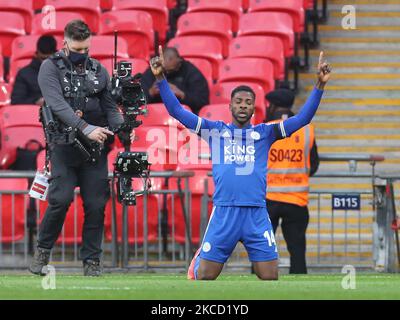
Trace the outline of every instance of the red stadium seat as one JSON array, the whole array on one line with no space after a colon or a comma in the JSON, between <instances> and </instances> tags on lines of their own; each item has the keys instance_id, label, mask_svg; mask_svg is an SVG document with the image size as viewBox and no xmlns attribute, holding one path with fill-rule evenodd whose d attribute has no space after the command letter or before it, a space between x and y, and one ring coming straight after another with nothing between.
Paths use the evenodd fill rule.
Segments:
<instances>
[{"instance_id":1,"label":"red stadium seat","mask_svg":"<svg viewBox=\"0 0 400 320\"><path fill-rule=\"evenodd\" d=\"M110 49L114 47L114 37L110 35L101 35L97 36L93 36L91 40L90 53L91 57L99 60L101 59L112 58L114 54L114 50ZM119 37L118 39L117 54L117 58L129 58L128 49L128 45L125 39Z\"/></svg>"},{"instance_id":2,"label":"red stadium seat","mask_svg":"<svg viewBox=\"0 0 400 320\"><path fill-rule=\"evenodd\" d=\"M177 0L167 0L167 5L168 9L172 9L176 7L177 4Z\"/></svg>"},{"instance_id":3,"label":"red stadium seat","mask_svg":"<svg viewBox=\"0 0 400 320\"><path fill-rule=\"evenodd\" d=\"M276 37L264 36L244 36L233 39L230 45L230 53L229 58L240 58L245 57L262 58L270 60L274 65L274 78L276 79L283 80L285 75L285 59L283 45L280 39Z\"/></svg>"},{"instance_id":4,"label":"red stadium seat","mask_svg":"<svg viewBox=\"0 0 400 320\"><path fill-rule=\"evenodd\" d=\"M198 58L207 59L211 63L213 71L213 79L218 79L219 63L223 60L222 50L222 46L219 40L213 37L207 36L189 36L187 37L177 37L170 40L168 44L169 47L175 47L179 52L182 57L187 58Z\"/></svg>"},{"instance_id":5,"label":"red stadium seat","mask_svg":"<svg viewBox=\"0 0 400 320\"><path fill-rule=\"evenodd\" d=\"M130 58L124 59L126 58L120 58L116 61L127 61L132 63L132 67L133 69L132 73L135 74L140 73L144 73L149 66L149 65L147 61L143 59ZM110 76L111 75L113 74L113 64L114 62L112 58L107 58L109 59L101 59L99 60L102 65L106 68Z\"/></svg>"},{"instance_id":6,"label":"red stadium seat","mask_svg":"<svg viewBox=\"0 0 400 320\"><path fill-rule=\"evenodd\" d=\"M11 57L11 45L14 39L19 36L25 35L24 18L17 13L5 12L0 12L0 21L3 21L0 25L0 42L2 49L2 55L6 57Z\"/></svg>"},{"instance_id":7,"label":"red stadium seat","mask_svg":"<svg viewBox=\"0 0 400 320\"><path fill-rule=\"evenodd\" d=\"M227 103L224 103L220 104L211 104L209 105L203 106L199 112L199 116L206 119L214 121L222 121L225 123L231 123L232 117L231 112L229 109L229 104Z\"/></svg>"},{"instance_id":8,"label":"red stadium seat","mask_svg":"<svg viewBox=\"0 0 400 320\"><path fill-rule=\"evenodd\" d=\"M239 23L239 27L238 36L251 35L260 35L277 36L282 40L285 52L285 57L292 57L294 54L294 48L295 38L293 28L293 22L291 17L288 13L272 12L255 12L253 13L249 13L242 16Z\"/></svg>"},{"instance_id":9,"label":"red stadium seat","mask_svg":"<svg viewBox=\"0 0 400 320\"><path fill-rule=\"evenodd\" d=\"M131 10L123 10L121 11L112 11L102 14L101 19L100 34L106 35L109 34L114 34L114 30L118 30L119 35L127 41L129 50L129 54L131 57L147 59L149 58L150 50L152 50L154 46L154 37L152 19L150 14L146 12Z\"/></svg>"},{"instance_id":10,"label":"red stadium seat","mask_svg":"<svg viewBox=\"0 0 400 320\"><path fill-rule=\"evenodd\" d=\"M11 106L7 106L0 109L1 116L0 117L0 128L17 127L29 125L27 126L36 126L41 127L41 123L39 121L39 106L35 105L15 105Z\"/></svg>"},{"instance_id":11,"label":"red stadium seat","mask_svg":"<svg viewBox=\"0 0 400 320\"><path fill-rule=\"evenodd\" d=\"M55 12L55 26L50 25L52 24L47 25L47 24L43 25L44 22L47 21L46 14L41 13L37 14L33 17L32 28L32 34L37 35L41 35L48 34L64 37L64 29L67 24L71 21L77 19L85 20L83 15L77 12Z\"/></svg>"},{"instance_id":12,"label":"red stadium seat","mask_svg":"<svg viewBox=\"0 0 400 320\"><path fill-rule=\"evenodd\" d=\"M197 245L201 242L200 235L201 209L202 208L204 192L204 180L208 179L208 196L212 196L214 187L212 177L207 176L208 170L195 170L195 176L189 179L189 187L192 194L191 199L192 210L191 215L191 235L193 245ZM178 243L183 244L185 243L185 221L180 199L178 194L168 196L168 209L169 217L168 222L170 226L170 232ZM173 178L169 187L170 190L177 190L177 181ZM212 203L210 200L207 207L207 219L211 215L212 207ZM172 208L172 203L171 198L174 197L174 208ZM184 180L181 183L182 190L184 190ZM174 225L172 222L172 214L174 219Z\"/></svg>"},{"instance_id":13,"label":"red stadium seat","mask_svg":"<svg viewBox=\"0 0 400 320\"><path fill-rule=\"evenodd\" d=\"M33 10L41 10L45 4L45 1L47 0L34 0L33 3Z\"/></svg>"},{"instance_id":14,"label":"red stadium seat","mask_svg":"<svg viewBox=\"0 0 400 320\"><path fill-rule=\"evenodd\" d=\"M239 22L239 16L243 13L242 4L242 0L221 0L217 1L213 0L188 0L188 5L187 12L220 12L229 14L231 18L232 24L232 31L237 33Z\"/></svg>"},{"instance_id":15,"label":"red stadium seat","mask_svg":"<svg viewBox=\"0 0 400 320\"><path fill-rule=\"evenodd\" d=\"M139 196L137 200L136 206L128 206L128 242L131 244L142 244L144 240L144 203L143 196ZM147 195L147 210L148 214L147 218L148 242L156 242L158 238L158 214L160 210L160 207L158 203L158 197L155 195ZM112 202L110 199L106 205L105 214L105 237L106 241L112 241ZM116 209L117 231L118 242L122 242L122 205L117 201ZM135 183L139 181L138 179L134 179ZM141 185L140 188L144 188Z\"/></svg>"},{"instance_id":16,"label":"red stadium seat","mask_svg":"<svg viewBox=\"0 0 400 320\"><path fill-rule=\"evenodd\" d=\"M39 152L36 159L36 166L38 169L42 169L44 167L45 163L46 154L46 150L43 150Z\"/></svg>"},{"instance_id":17,"label":"red stadium seat","mask_svg":"<svg viewBox=\"0 0 400 320\"><path fill-rule=\"evenodd\" d=\"M135 129L135 139L131 145L131 149L135 150L139 149L148 152L149 156L149 162L152 163L151 169L155 171L172 170L176 170L178 159L177 150L183 145L185 141L179 141L180 135L180 130L175 126L149 126L141 126Z\"/></svg>"},{"instance_id":18,"label":"red stadium seat","mask_svg":"<svg viewBox=\"0 0 400 320\"><path fill-rule=\"evenodd\" d=\"M288 14L292 17L294 30L296 32L304 32L305 13L303 7L303 0L287 0L283 1L279 0L250 0L250 3L248 11L249 13L254 12L266 11L279 12L283 12Z\"/></svg>"},{"instance_id":19,"label":"red stadium seat","mask_svg":"<svg viewBox=\"0 0 400 320\"><path fill-rule=\"evenodd\" d=\"M76 194L73 198L77 201L72 202L67 212L62 232L60 234L56 242L58 244L62 244L71 245L75 243L80 244L82 241L82 230L84 219L83 201L80 195ZM40 201L39 206L40 218L43 219L46 210L48 206L48 202Z\"/></svg>"},{"instance_id":20,"label":"red stadium seat","mask_svg":"<svg viewBox=\"0 0 400 320\"><path fill-rule=\"evenodd\" d=\"M31 140L37 140L43 147L45 146L43 130L41 124L38 119L39 115L39 106L33 105L14 105L12 106L5 106L0 109L0 127L1 137L0 164L0 168L8 168L15 160L17 147L24 147Z\"/></svg>"},{"instance_id":21,"label":"red stadium seat","mask_svg":"<svg viewBox=\"0 0 400 320\"><path fill-rule=\"evenodd\" d=\"M192 58L190 57L185 59L187 60L197 67L206 79L209 86L210 89L213 83L212 70L212 65L208 60L200 58Z\"/></svg>"},{"instance_id":22,"label":"red stadium seat","mask_svg":"<svg viewBox=\"0 0 400 320\"><path fill-rule=\"evenodd\" d=\"M22 240L25 234L25 213L28 206L26 194L11 194L14 192L19 192L28 190L27 179L0 179L0 230L1 234L0 238L0 242L5 243L13 243Z\"/></svg>"},{"instance_id":23,"label":"red stadium seat","mask_svg":"<svg viewBox=\"0 0 400 320\"><path fill-rule=\"evenodd\" d=\"M10 104L11 100L11 95L12 87L10 84L4 83L0 83L0 107L5 106Z\"/></svg>"},{"instance_id":24,"label":"red stadium seat","mask_svg":"<svg viewBox=\"0 0 400 320\"><path fill-rule=\"evenodd\" d=\"M187 129L180 131L181 138L186 141L180 148L178 151L178 165L177 170L180 171L203 170L211 170L212 166L211 161L207 158L201 157L201 155L210 155L210 149L208 144L205 140L201 138L196 134Z\"/></svg>"},{"instance_id":25,"label":"red stadium seat","mask_svg":"<svg viewBox=\"0 0 400 320\"><path fill-rule=\"evenodd\" d=\"M4 82L4 70L3 63L4 65L3 56L0 55L0 84ZM0 46L0 53L1 51L1 44Z\"/></svg>"},{"instance_id":26,"label":"red stadium seat","mask_svg":"<svg viewBox=\"0 0 400 320\"><path fill-rule=\"evenodd\" d=\"M229 43L232 38L232 23L229 15L224 13L214 12L194 12L192 13L186 13L180 16L178 20L176 37L177 36L202 35L215 37L220 40L224 57L228 56L229 47Z\"/></svg>"},{"instance_id":27,"label":"red stadium seat","mask_svg":"<svg viewBox=\"0 0 400 320\"><path fill-rule=\"evenodd\" d=\"M128 206L128 240L130 244L136 243L140 244L143 243L144 238L144 225L143 221L144 207L144 200L142 195L137 200L136 206ZM147 197L147 209L148 215L147 219L148 237L148 242L154 242L157 240L158 230L158 212L160 211L158 201L158 196L150 194ZM106 206L105 213L105 237L107 241L112 241L112 202L110 198ZM121 242L122 238L122 205L118 202L116 202L117 229L118 241ZM123 151L123 149L114 149L109 153L108 157L109 171L113 171L113 163L117 156L118 152ZM153 178L151 181L152 190L160 190L162 187L162 180ZM133 179L132 189L137 191L143 189L143 185L141 179Z\"/></svg>"},{"instance_id":28,"label":"red stadium seat","mask_svg":"<svg viewBox=\"0 0 400 320\"><path fill-rule=\"evenodd\" d=\"M90 28L93 33L97 33L98 31L100 12L101 14L100 4L99 0L67 0L69 1L61 0L46 0L46 5L50 5L54 7L57 12L78 12L84 16L84 19Z\"/></svg>"},{"instance_id":29,"label":"red stadium seat","mask_svg":"<svg viewBox=\"0 0 400 320\"><path fill-rule=\"evenodd\" d=\"M100 6L102 10L107 11L112 9L113 4L113 0L100 0Z\"/></svg>"},{"instance_id":30,"label":"red stadium seat","mask_svg":"<svg viewBox=\"0 0 400 320\"><path fill-rule=\"evenodd\" d=\"M256 83L261 85L266 93L274 89L275 84L274 79L274 71L273 64L269 60L257 58L236 58L234 59L228 59L223 61L220 65L219 82L236 81L243 81Z\"/></svg>"},{"instance_id":31,"label":"red stadium seat","mask_svg":"<svg viewBox=\"0 0 400 320\"><path fill-rule=\"evenodd\" d=\"M148 104L147 107L147 113L141 117L145 126L177 126L177 120L170 116L164 104L162 103L155 103L153 104Z\"/></svg>"},{"instance_id":32,"label":"red stadium seat","mask_svg":"<svg viewBox=\"0 0 400 320\"><path fill-rule=\"evenodd\" d=\"M314 5L314 2L317 0L303 0L303 8L306 9L313 9Z\"/></svg>"},{"instance_id":33,"label":"red stadium seat","mask_svg":"<svg viewBox=\"0 0 400 320\"><path fill-rule=\"evenodd\" d=\"M0 0L0 11L3 12L11 12L19 14L24 20L24 28L27 34L31 32L32 14L33 16L32 5L32 0ZM4 21L2 21L3 25Z\"/></svg>"},{"instance_id":34,"label":"red stadium seat","mask_svg":"<svg viewBox=\"0 0 400 320\"><path fill-rule=\"evenodd\" d=\"M9 83L12 85L14 84L17 74L21 68L22 68L30 64L31 60L32 59L20 59L22 60L13 61L13 62L10 67L10 72L8 78Z\"/></svg>"},{"instance_id":35,"label":"red stadium seat","mask_svg":"<svg viewBox=\"0 0 400 320\"><path fill-rule=\"evenodd\" d=\"M15 60L26 59L32 59L36 51L37 42L41 35L26 35L24 36L20 36L14 39L12 43L11 66ZM57 48L60 49L63 47L63 37L59 36L55 36L57 43Z\"/></svg>"},{"instance_id":36,"label":"red stadium seat","mask_svg":"<svg viewBox=\"0 0 400 320\"><path fill-rule=\"evenodd\" d=\"M149 62L143 59L131 58L127 58L129 59L124 59L124 61L127 61L132 63L132 73L135 74L140 73L144 73L149 67Z\"/></svg>"},{"instance_id":37,"label":"red stadium seat","mask_svg":"<svg viewBox=\"0 0 400 320\"><path fill-rule=\"evenodd\" d=\"M256 95L255 108L256 106L254 123L260 123L265 120L266 112L265 102L264 101L265 93L263 89L260 85L254 83L242 82L224 82L222 83L218 83L213 86L210 91L210 104L229 104L231 97L232 90L241 85L246 85L252 88Z\"/></svg>"},{"instance_id":38,"label":"red stadium seat","mask_svg":"<svg viewBox=\"0 0 400 320\"><path fill-rule=\"evenodd\" d=\"M147 1L139 0L113 0L113 10L138 10L147 12L151 14L153 22L154 31L158 31L161 42L165 42L168 25L168 17L169 13L166 1L164 0L145 0Z\"/></svg>"}]
</instances>

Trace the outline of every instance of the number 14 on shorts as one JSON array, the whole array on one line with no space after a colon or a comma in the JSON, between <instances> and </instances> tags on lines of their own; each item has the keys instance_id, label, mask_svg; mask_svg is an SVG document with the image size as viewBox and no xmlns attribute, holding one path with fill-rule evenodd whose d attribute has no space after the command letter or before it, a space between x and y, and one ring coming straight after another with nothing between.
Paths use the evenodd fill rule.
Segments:
<instances>
[{"instance_id":1,"label":"number 14 on shorts","mask_svg":"<svg viewBox=\"0 0 400 320\"><path fill-rule=\"evenodd\" d=\"M277 249L275 237L273 231L273 230L268 231L267 229L264 233L264 237L267 239L268 243L268 244L270 247L274 245L275 247L275 252L277 252Z\"/></svg>"}]
</instances>

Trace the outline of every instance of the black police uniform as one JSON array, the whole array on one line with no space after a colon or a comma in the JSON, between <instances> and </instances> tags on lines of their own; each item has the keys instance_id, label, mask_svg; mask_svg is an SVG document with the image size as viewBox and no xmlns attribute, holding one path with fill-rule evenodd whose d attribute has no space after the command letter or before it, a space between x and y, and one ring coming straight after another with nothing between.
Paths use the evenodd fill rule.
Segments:
<instances>
[{"instance_id":1,"label":"black police uniform","mask_svg":"<svg viewBox=\"0 0 400 320\"><path fill-rule=\"evenodd\" d=\"M51 249L60 234L69 207L73 199L75 186L79 186L85 214L82 235L82 247L80 251L80 258L84 261L89 259L96 260L100 259L104 224L104 209L109 196L109 192L107 156L107 148L103 149L97 163L86 162L80 152L70 144L64 144L59 142L50 144L51 175L48 200L49 205L39 229L38 248ZM110 80L107 71L96 60L88 58L84 65L73 66L62 50L43 62L39 74L39 85L46 102L50 107L54 115L65 126L79 129L84 132L91 125L103 127L117 128L123 121L110 94ZM78 110L83 112L82 119L74 113Z\"/></svg>"}]
</instances>

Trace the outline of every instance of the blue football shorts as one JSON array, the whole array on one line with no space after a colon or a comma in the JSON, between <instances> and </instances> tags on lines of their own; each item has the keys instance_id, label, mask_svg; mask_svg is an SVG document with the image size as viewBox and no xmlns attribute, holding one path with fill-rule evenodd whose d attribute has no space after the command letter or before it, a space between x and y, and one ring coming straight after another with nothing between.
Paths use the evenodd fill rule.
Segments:
<instances>
[{"instance_id":1,"label":"blue football shorts","mask_svg":"<svg viewBox=\"0 0 400 320\"><path fill-rule=\"evenodd\" d=\"M213 209L201 246L199 257L203 259L221 263L225 263L228 259L235 248L238 241L242 242L246 249L251 262L257 262L270 261L278 259L278 253L272 226L267 211L266 207L244 207L216 206Z\"/></svg>"}]
</instances>

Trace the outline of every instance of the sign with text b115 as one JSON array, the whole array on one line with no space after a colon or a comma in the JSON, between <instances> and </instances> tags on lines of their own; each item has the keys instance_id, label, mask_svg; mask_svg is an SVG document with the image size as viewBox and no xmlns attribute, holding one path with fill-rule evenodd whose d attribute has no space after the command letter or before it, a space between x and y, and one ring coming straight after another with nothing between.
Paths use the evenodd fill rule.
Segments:
<instances>
[{"instance_id":1,"label":"sign with text b115","mask_svg":"<svg viewBox=\"0 0 400 320\"><path fill-rule=\"evenodd\" d=\"M335 210L360 210L360 194L333 194L332 197L332 209Z\"/></svg>"}]
</instances>

